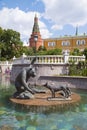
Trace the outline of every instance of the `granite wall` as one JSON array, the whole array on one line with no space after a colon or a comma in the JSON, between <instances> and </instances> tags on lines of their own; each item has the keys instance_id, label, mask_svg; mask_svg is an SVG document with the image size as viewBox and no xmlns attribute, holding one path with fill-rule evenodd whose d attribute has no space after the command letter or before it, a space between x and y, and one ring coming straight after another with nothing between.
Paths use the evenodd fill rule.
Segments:
<instances>
[{"instance_id":1,"label":"granite wall","mask_svg":"<svg viewBox=\"0 0 87 130\"><path fill-rule=\"evenodd\" d=\"M53 82L57 85L64 84L62 85L67 85L72 88L76 88L87 89L87 77L76 77L62 76L59 75L63 75L68 73L67 66L68 65L59 64L61 65L57 64L59 65L54 64L56 65L45 64L41 65L43 64L39 65L41 64L37 65L35 63L34 67L36 68L37 76L36 78L30 79L30 81L36 81L36 80L41 83L50 82L52 82L53 84ZM26 67L30 65L28 64L15 64L12 66L11 77L11 82L14 82L16 77L20 71L21 71L23 67Z\"/></svg>"}]
</instances>

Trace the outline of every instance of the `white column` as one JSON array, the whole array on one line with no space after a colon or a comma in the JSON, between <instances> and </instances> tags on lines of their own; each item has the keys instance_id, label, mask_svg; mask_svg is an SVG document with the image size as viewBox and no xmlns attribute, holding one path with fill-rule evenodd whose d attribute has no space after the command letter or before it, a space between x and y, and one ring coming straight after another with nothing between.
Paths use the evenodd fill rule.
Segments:
<instances>
[{"instance_id":1,"label":"white column","mask_svg":"<svg viewBox=\"0 0 87 130\"><path fill-rule=\"evenodd\" d=\"M68 63L69 58L69 54L66 50L64 54L64 63Z\"/></svg>"}]
</instances>

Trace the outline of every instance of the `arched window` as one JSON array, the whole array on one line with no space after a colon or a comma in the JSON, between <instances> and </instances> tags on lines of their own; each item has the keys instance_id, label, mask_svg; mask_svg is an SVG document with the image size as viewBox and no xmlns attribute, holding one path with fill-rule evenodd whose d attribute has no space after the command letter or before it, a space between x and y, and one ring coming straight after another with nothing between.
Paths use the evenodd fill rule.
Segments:
<instances>
[{"instance_id":1,"label":"arched window","mask_svg":"<svg viewBox=\"0 0 87 130\"><path fill-rule=\"evenodd\" d=\"M80 45L81 43L80 39L79 41L78 39L76 42L77 45Z\"/></svg>"},{"instance_id":2,"label":"arched window","mask_svg":"<svg viewBox=\"0 0 87 130\"><path fill-rule=\"evenodd\" d=\"M85 44L85 40L81 40L81 45L84 45Z\"/></svg>"},{"instance_id":3,"label":"arched window","mask_svg":"<svg viewBox=\"0 0 87 130\"><path fill-rule=\"evenodd\" d=\"M84 45L86 43L84 39L82 40L77 40L76 43L78 45Z\"/></svg>"}]
</instances>

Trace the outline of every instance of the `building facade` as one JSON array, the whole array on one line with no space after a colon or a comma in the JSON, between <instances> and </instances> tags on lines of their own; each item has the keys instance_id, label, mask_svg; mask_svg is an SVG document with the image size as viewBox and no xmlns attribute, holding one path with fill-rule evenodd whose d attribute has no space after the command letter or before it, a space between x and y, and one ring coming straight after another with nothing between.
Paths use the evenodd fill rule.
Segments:
<instances>
[{"instance_id":1,"label":"building facade","mask_svg":"<svg viewBox=\"0 0 87 130\"><path fill-rule=\"evenodd\" d=\"M81 51L83 51L86 47L87 49L87 35L81 35L83 36L76 35L74 36L67 36L56 38L52 38L44 39L43 42L44 46L47 50L52 49L58 48L63 50L61 51L66 51L67 49L68 52L72 51L76 48L77 48Z\"/></svg>"},{"instance_id":2,"label":"building facade","mask_svg":"<svg viewBox=\"0 0 87 130\"><path fill-rule=\"evenodd\" d=\"M76 32L74 36L65 36L61 37L63 36L56 38L52 38L42 39L41 36L38 23L38 18L35 14L34 21L34 23L31 36L30 35L29 43L30 47L36 47L37 51L40 46L44 46L47 50L52 49L59 48L57 49L62 49L62 52L65 51L71 52L72 51L76 48L77 48L81 51L83 51L86 47L87 49L87 36L86 34L80 35L82 36L78 35L78 28L76 28ZM37 35L38 37L37 43L35 44L34 36Z\"/></svg>"}]
</instances>

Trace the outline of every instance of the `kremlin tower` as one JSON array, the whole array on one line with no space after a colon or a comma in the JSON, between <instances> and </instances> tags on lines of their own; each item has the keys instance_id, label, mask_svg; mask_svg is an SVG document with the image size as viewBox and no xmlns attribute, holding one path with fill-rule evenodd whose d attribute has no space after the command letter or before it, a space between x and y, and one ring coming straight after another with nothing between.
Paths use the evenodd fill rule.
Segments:
<instances>
[{"instance_id":1,"label":"kremlin tower","mask_svg":"<svg viewBox=\"0 0 87 130\"><path fill-rule=\"evenodd\" d=\"M37 51L39 47L42 46L42 39L40 34L40 31L39 31L38 19L37 16L35 15L35 17L34 17L34 25L33 25L32 33L30 39L29 39L30 47L36 47ZM37 42L35 43L35 35L37 37ZM36 44L36 45L35 45Z\"/></svg>"}]
</instances>

